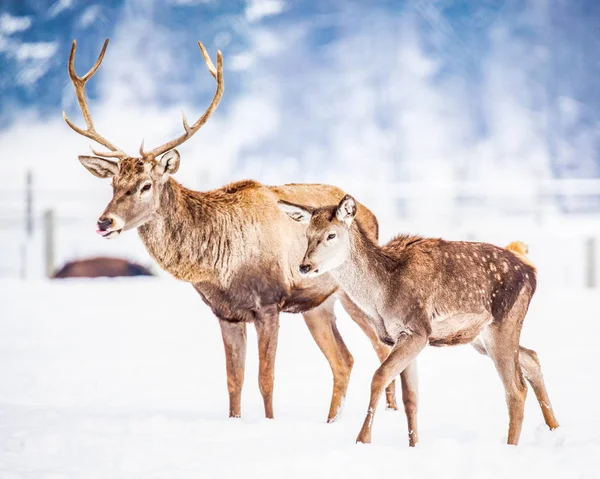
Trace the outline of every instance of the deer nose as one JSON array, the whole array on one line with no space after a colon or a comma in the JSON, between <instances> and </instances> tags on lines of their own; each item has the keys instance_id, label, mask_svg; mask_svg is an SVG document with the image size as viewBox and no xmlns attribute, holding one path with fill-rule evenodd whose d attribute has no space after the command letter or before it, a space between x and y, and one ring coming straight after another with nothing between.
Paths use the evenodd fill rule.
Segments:
<instances>
[{"instance_id":1,"label":"deer nose","mask_svg":"<svg viewBox=\"0 0 600 479\"><path fill-rule=\"evenodd\" d=\"M112 225L113 221L111 218L100 218L97 223L98 229L101 231L105 231Z\"/></svg>"},{"instance_id":2,"label":"deer nose","mask_svg":"<svg viewBox=\"0 0 600 479\"><path fill-rule=\"evenodd\" d=\"M299 266L299 270L302 275L307 274L310 270L311 269L310 265L304 264Z\"/></svg>"}]
</instances>

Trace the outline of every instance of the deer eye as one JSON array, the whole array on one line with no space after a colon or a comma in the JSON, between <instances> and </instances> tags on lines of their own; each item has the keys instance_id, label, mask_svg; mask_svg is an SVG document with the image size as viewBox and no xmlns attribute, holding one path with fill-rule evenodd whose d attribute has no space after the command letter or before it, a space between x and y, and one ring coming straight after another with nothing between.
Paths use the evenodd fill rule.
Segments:
<instances>
[{"instance_id":1,"label":"deer eye","mask_svg":"<svg viewBox=\"0 0 600 479\"><path fill-rule=\"evenodd\" d=\"M335 233L331 233L327 236L327 240L331 240L335 238L336 236L336 234Z\"/></svg>"},{"instance_id":2,"label":"deer eye","mask_svg":"<svg viewBox=\"0 0 600 479\"><path fill-rule=\"evenodd\" d=\"M148 184L143 185L141 189L141 192L144 192L150 190L151 186L151 183L146 183Z\"/></svg>"}]
</instances>

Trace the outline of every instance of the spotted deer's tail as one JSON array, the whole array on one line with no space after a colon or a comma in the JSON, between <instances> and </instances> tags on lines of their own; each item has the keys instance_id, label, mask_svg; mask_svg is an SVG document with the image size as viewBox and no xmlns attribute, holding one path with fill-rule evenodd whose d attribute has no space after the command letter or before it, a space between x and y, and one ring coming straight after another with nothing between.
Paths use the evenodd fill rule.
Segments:
<instances>
[{"instance_id":1,"label":"spotted deer's tail","mask_svg":"<svg viewBox=\"0 0 600 479\"><path fill-rule=\"evenodd\" d=\"M528 245L520 241L513 241L506 246L506 248L514 253L524 262L533 267L535 266L528 257L529 249Z\"/></svg>"}]
</instances>

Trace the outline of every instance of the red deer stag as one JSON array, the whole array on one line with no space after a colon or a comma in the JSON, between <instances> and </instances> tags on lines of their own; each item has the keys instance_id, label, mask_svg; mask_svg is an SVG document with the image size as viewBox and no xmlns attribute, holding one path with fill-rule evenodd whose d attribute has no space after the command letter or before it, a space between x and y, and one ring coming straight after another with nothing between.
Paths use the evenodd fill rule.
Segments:
<instances>
[{"instance_id":1,"label":"red deer stag","mask_svg":"<svg viewBox=\"0 0 600 479\"><path fill-rule=\"evenodd\" d=\"M290 221L278 208L278 201L283 200L318 206L330 204L344 192L335 187L326 185L293 184L276 187L265 186L254 181L243 181L227 185L214 191L202 192L189 190L173 179L180 162L180 155L175 148L193 136L206 122L217 107L224 91L222 56L218 51L216 68L202 44L198 43L209 71L217 83L216 93L205 113L191 126L183 115L184 134L148 152L141 145L139 157L130 157L98 133L92 121L84 90L86 83L101 65L108 43L107 39L96 63L84 77L77 76L74 69L76 42L72 45L68 69L87 128L79 128L63 114L65 120L73 130L102 145L110 151L99 153L93 150L95 156L79 156L80 161L94 176L112 179L113 197L97 222L97 232L105 238L115 238L125 230L136 229L147 250L161 267L178 279L191 283L219 320L225 350L230 417L239 417L241 413L241 393L244 376L246 348L246 323L254 323L257 331L259 355L259 387L263 398L266 418L273 418L272 394L280 312L300 312L317 344L328 360L333 373L333 390L328 417L329 422L335 420L347 388L353 360L337 329L334 313L335 297L339 298L345 309L369 337L381 361L386 358L390 348L379 341L364 314L342 292L338 293L338 285L330 275L312 279L301 277L297 267L306 247L305 228ZM377 239L377 219L366 207L358 205L357 220L374 243ZM393 383L387 390L388 407L396 409Z\"/></svg>"},{"instance_id":2,"label":"red deer stag","mask_svg":"<svg viewBox=\"0 0 600 479\"><path fill-rule=\"evenodd\" d=\"M536 286L536 270L529 262L521 260L522 245L509 245L519 253L485 243L457 242L411 236L399 236L383 246L378 246L367 233L361 223L353 221L357 214L357 202L347 194L337 206L314 208L281 202L280 207L298 222L308 223L307 233L308 247L299 269L307 277L315 278L329 271L353 301L369 315L380 337L390 337L394 343L392 351L373 376L368 412L356 442L371 442L371 427L378 400L391 379L406 369L413 370L414 360L427 344L438 346L472 344L477 351L491 358L504 385L509 414L508 443L517 445L520 435L527 389L523 376L529 381L538 399L546 424L552 429L558 427L545 386L537 354L519 345L522 324ZM417 392L414 388L407 394L414 399L414 411L407 411L409 430L409 445L414 446L418 440L416 424L416 406ZM406 383L410 387L417 385L414 377Z\"/></svg>"}]
</instances>

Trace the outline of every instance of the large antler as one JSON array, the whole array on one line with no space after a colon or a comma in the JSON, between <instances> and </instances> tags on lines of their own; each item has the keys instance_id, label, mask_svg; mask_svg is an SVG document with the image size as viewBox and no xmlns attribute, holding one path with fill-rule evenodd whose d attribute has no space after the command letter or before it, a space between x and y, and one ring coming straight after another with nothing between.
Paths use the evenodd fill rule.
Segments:
<instances>
[{"instance_id":1,"label":"large antler","mask_svg":"<svg viewBox=\"0 0 600 479\"><path fill-rule=\"evenodd\" d=\"M69 74L75 88L77 99L87 126L86 130L81 129L68 119L65 112L63 110L63 117L66 122L73 130L82 135L93 140L111 150L110 152L97 152L92 149L95 155L106 157L123 158L129 156L103 137L95 130L91 117L85 94L85 84L96 72L103 59L110 39L106 39L97 61L89 71L81 78L75 73L74 62L76 47L76 40L73 40L72 47L70 53L68 68Z\"/></svg>"},{"instance_id":2,"label":"large antler","mask_svg":"<svg viewBox=\"0 0 600 479\"><path fill-rule=\"evenodd\" d=\"M215 67L202 43L198 42L208 69L217 82L217 88L212 101L203 115L190 127L187 122L185 115L182 113L183 126L185 131L181 136L171 141L148 152L143 152L144 142L140 145L140 155L143 157L155 158L164 153L182 144L192 136L205 124L217 107L221 99L224 90L224 86L222 66L222 55L220 51L217 52L217 67Z\"/></svg>"}]
</instances>

